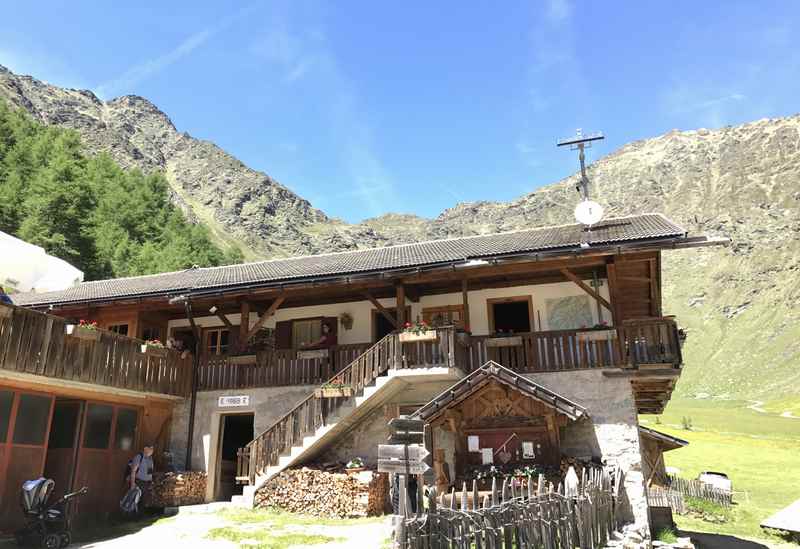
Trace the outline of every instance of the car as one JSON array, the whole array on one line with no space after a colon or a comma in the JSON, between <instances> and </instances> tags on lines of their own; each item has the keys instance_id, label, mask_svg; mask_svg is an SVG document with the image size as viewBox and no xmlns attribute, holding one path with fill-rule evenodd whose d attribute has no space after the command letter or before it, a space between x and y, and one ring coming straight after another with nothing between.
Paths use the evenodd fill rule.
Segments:
<instances>
[{"instance_id":1,"label":"car","mask_svg":"<svg viewBox=\"0 0 800 549\"><path fill-rule=\"evenodd\" d=\"M706 484L724 491L728 493L732 493L732 482L726 474L721 472L706 471L699 474L697 478L700 481Z\"/></svg>"}]
</instances>

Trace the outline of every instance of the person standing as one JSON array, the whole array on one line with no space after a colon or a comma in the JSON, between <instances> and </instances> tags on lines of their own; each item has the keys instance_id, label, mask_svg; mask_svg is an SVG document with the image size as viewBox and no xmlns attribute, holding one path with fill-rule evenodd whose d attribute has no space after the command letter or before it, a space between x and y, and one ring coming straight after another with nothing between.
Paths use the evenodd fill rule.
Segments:
<instances>
[{"instance_id":1,"label":"person standing","mask_svg":"<svg viewBox=\"0 0 800 549\"><path fill-rule=\"evenodd\" d=\"M129 464L129 486L131 489L138 486L141 491L140 508L144 508L149 506L152 499L152 476L154 467L153 458L154 446L150 442L143 447L142 451L132 458Z\"/></svg>"}]
</instances>

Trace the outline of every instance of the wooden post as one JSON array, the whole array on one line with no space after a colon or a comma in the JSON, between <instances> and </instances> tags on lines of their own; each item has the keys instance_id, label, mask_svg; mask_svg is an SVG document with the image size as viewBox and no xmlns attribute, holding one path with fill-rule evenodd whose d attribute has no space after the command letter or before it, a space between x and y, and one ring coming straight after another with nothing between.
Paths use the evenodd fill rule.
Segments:
<instances>
[{"instance_id":1,"label":"wooden post","mask_svg":"<svg viewBox=\"0 0 800 549\"><path fill-rule=\"evenodd\" d=\"M241 345L245 345L247 341L247 336L250 328L249 324L250 310L250 305L249 301L241 301L240 308L240 325L239 340Z\"/></svg>"},{"instance_id":2,"label":"wooden post","mask_svg":"<svg viewBox=\"0 0 800 549\"><path fill-rule=\"evenodd\" d=\"M396 310L397 328L402 328L405 324L407 320L405 317L405 286L401 283L396 284Z\"/></svg>"},{"instance_id":3,"label":"wooden post","mask_svg":"<svg viewBox=\"0 0 800 549\"><path fill-rule=\"evenodd\" d=\"M462 285L463 321L463 326L465 331L469 333L471 332L470 319L469 305L468 294L468 282L465 277L462 281Z\"/></svg>"}]
</instances>

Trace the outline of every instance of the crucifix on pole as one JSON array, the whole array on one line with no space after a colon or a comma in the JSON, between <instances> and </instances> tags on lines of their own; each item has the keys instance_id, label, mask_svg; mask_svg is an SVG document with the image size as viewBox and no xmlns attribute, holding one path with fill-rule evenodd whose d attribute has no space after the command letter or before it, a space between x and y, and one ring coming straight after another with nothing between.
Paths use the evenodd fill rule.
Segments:
<instances>
[{"instance_id":1,"label":"crucifix on pole","mask_svg":"<svg viewBox=\"0 0 800 549\"><path fill-rule=\"evenodd\" d=\"M575 136L561 140L556 143L558 147L568 146L572 150L578 150L581 173L581 178L576 188L576 190L580 193L583 200L589 200L589 181L586 173L585 160L585 148L592 146L592 142L599 141L604 139L604 135L600 132L584 135L580 127L576 132Z\"/></svg>"}]
</instances>

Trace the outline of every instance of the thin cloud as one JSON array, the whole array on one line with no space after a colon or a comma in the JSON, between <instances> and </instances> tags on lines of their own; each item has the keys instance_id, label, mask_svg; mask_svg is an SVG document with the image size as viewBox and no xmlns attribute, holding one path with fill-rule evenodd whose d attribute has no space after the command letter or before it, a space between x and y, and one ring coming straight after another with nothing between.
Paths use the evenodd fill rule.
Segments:
<instances>
[{"instance_id":1,"label":"thin cloud","mask_svg":"<svg viewBox=\"0 0 800 549\"><path fill-rule=\"evenodd\" d=\"M191 34L176 47L161 55L145 61L130 68L116 78L100 84L95 87L94 92L99 96L103 98L131 91L135 86L186 57L202 46L216 35L225 30L249 12L255 6L248 6L222 19L218 24Z\"/></svg>"},{"instance_id":2,"label":"thin cloud","mask_svg":"<svg viewBox=\"0 0 800 549\"><path fill-rule=\"evenodd\" d=\"M546 13L548 20L554 23L562 23L571 17L572 13L572 7L568 0L549 0L547 3L547 8Z\"/></svg>"}]
</instances>

